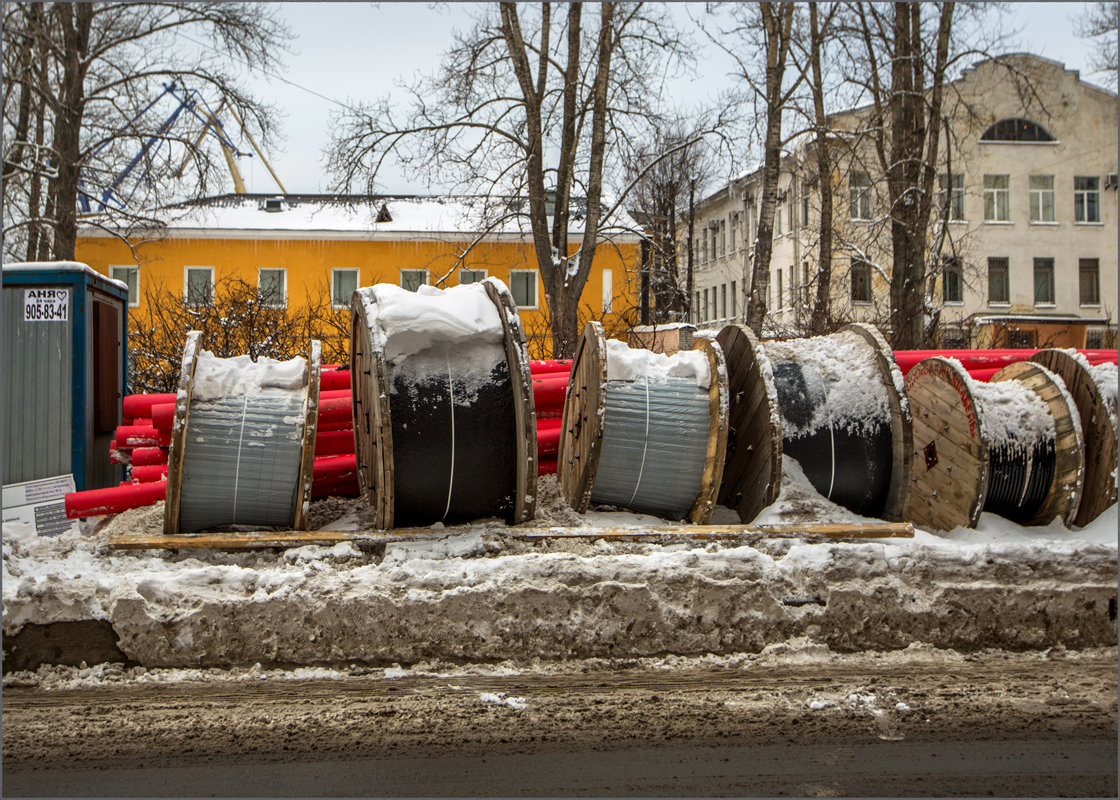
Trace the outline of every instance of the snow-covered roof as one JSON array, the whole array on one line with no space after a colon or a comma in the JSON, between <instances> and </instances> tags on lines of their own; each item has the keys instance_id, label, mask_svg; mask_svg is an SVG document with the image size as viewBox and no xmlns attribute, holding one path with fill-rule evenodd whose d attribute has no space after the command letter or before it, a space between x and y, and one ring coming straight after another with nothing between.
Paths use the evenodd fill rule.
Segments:
<instances>
[{"instance_id":1,"label":"snow-covered roof","mask_svg":"<svg viewBox=\"0 0 1120 800\"><path fill-rule=\"evenodd\" d=\"M488 198L480 196L404 196L227 194L193 201L165 209L160 215L166 218L167 232L173 236L229 234L264 236L290 234L339 234L345 237L380 238L451 233L474 236L484 232L508 236L531 237L531 227L526 213L528 202L523 198ZM637 241L638 224L621 209L604 226L606 237ZM568 231L582 235L584 217L578 208L574 208ZM82 235L98 236L98 231L82 230Z\"/></svg>"},{"instance_id":2,"label":"snow-covered roof","mask_svg":"<svg viewBox=\"0 0 1120 800\"><path fill-rule=\"evenodd\" d=\"M84 263L71 261L48 261L44 262L15 262L3 264L2 271L7 272L43 271L48 272L80 272L94 277L98 280L115 285L127 291L128 287L125 282L111 278L96 271Z\"/></svg>"}]
</instances>

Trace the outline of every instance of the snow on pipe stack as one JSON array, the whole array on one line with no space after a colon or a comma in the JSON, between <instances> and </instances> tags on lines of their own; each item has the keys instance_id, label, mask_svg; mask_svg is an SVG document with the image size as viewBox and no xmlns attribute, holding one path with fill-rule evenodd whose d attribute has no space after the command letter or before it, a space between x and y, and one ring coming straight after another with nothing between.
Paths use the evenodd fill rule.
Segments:
<instances>
[{"instance_id":1,"label":"snow on pipe stack","mask_svg":"<svg viewBox=\"0 0 1120 800\"><path fill-rule=\"evenodd\" d=\"M169 535L234 524L303 530L311 495L319 391L320 342L310 342L310 359L298 357L283 362L261 357L254 363L247 355L221 359L200 348L201 332L193 331L186 336L169 451L164 530Z\"/></svg>"},{"instance_id":2,"label":"snow on pipe stack","mask_svg":"<svg viewBox=\"0 0 1120 800\"><path fill-rule=\"evenodd\" d=\"M480 282L442 290L424 285L415 293L387 283L360 289L353 294L351 322L352 410L359 483L374 511L377 528L429 525L436 522L458 523L495 515L515 524L534 517L537 467L536 422L528 356L519 316L508 289L494 277Z\"/></svg>"},{"instance_id":3,"label":"snow on pipe stack","mask_svg":"<svg viewBox=\"0 0 1120 800\"><path fill-rule=\"evenodd\" d=\"M574 358L565 403L557 465L561 487L570 505L582 514L590 503L618 506L671 519L686 519L702 525L712 515L723 468L727 425L727 374L721 347L710 339L698 339L695 348L670 357L628 347L621 341L605 341L601 324L590 321L585 327Z\"/></svg>"},{"instance_id":4,"label":"snow on pipe stack","mask_svg":"<svg viewBox=\"0 0 1120 800\"><path fill-rule=\"evenodd\" d=\"M1005 366L986 383L973 380L958 361L933 356L915 365L906 376L906 387L914 417L913 484L907 518L915 524L937 530L976 526L982 511L994 512L1023 525L1049 524L1056 516L1069 525L1075 517L1082 492L1084 450L1078 412L1062 380L1039 364L1027 361Z\"/></svg>"},{"instance_id":5,"label":"snow on pipe stack","mask_svg":"<svg viewBox=\"0 0 1120 800\"><path fill-rule=\"evenodd\" d=\"M736 390L732 393L730 415L735 448L730 447L720 501L737 510L742 521L748 522L779 493L783 452L798 461L810 482L824 497L861 515L901 522L908 498L912 427L902 375L885 340L874 326L853 323L827 336L768 342L761 346L748 332L737 326L727 326L717 337L727 348L729 379Z\"/></svg>"},{"instance_id":6,"label":"snow on pipe stack","mask_svg":"<svg viewBox=\"0 0 1120 800\"><path fill-rule=\"evenodd\" d=\"M1073 524L1084 527L1117 500L1116 476L1118 445L1118 428L1116 402L1117 372L1116 365L1109 362L1093 366L1084 355L1071 350L1044 349L1031 356L1029 360L1038 363L1061 378L1071 396L1080 421L1084 452L1084 476L1081 498Z\"/></svg>"}]
</instances>

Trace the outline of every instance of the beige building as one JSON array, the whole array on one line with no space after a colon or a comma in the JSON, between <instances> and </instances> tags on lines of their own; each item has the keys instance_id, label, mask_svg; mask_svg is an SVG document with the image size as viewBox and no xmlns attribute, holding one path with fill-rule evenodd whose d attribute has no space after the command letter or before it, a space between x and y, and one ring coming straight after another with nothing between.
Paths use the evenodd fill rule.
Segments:
<instances>
[{"instance_id":1,"label":"beige building","mask_svg":"<svg viewBox=\"0 0 1120 800\"><path fill-rule=\"evenodd\" d=\"M942 138L936 202L929 233L929 282L926 288L939 344L949 347L1116 346L1117 302L1117 95L1080 80L1078 74L1049 59L1020 54L974 64L946 93L945 115L951 135ZM885 330L889 319L890 227L883 170L864 131L869 109L856 109L833 116L834 211L831 295L834 318L873 322ZM698 203L695 222L693 320L700 328L715 328L744 317L757 224L760 169L741 175ZM764 334L774 336L802 335L816 290L819 196L810 139L803 137L782 160Z\"/></svg>"}]
</instances>

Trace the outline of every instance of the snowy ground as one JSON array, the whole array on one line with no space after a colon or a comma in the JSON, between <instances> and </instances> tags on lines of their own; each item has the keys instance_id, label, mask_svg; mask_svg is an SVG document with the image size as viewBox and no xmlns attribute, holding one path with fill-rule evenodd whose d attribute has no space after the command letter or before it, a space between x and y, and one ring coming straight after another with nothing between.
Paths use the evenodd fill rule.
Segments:
<instances>
[{"instance_id":1,"label":"snowy ground","mask_svg":"<svg viewBox=\"0 0 1120 800\"><path fill-rule=\"evenodd\" d=\"M95 621L109 622L125 657L146 669L172 670L131 674L111 666L57 674L59 680L99 680L100 676L157 674L176 681L174 670L283 667L340 670L434 663L476 664L606 658L737 657L792 642L839 652L904 650L913 643L964 650L1111 647L1116 645L1117 506L1080 531L1062 527L1024 528L986 513L977 528L938 535L919 530L913 538L814 543L795 538L765 539L746 545L733 542L679 542L665 545L586 539L516 540L498 520L483 520L464 533L432 532L431 539L370 547L348 542L331 547L308 546L279 552L108 551L103 544L114 533L160 530L163 510L160 505L122 514L80 533L44 539L16 526L3 529L3 628L6 647L26 626ZM786 461L781 495L757 522L860 521L812 490L795 462ZM580 516L563 504L553 478L541 480L537 526L585 528L664 525L664 520L602 509ZM333 499L312 506L312 527L328 530L362 530L369 526L363 502ZM55 680L49 667L41 675L9 672L4 684ZM713 523L738 522L722 508Z\"/></svg>"}]
</instances>

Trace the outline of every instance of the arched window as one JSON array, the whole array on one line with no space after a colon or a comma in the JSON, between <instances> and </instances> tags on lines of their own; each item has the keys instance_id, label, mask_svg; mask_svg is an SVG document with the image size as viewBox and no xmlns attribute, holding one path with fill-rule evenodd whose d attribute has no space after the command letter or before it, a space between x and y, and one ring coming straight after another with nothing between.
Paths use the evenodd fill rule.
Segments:
<instances>
[{"instance_id":1,"label":"arched window","mask_svg":"<svg viewBox=\"0 0 1120 800\"><path fill-rule=\"evenodd\" d=\"M1029 120L1018 118L1008 118L1000 121L990 127L981 137L981 141L1051 142L1055 141L1054 137L1040 125Z\"/></svg>"}]
</instances>

